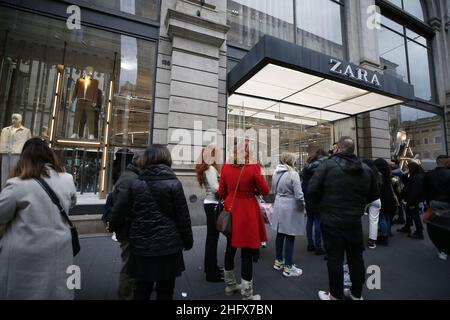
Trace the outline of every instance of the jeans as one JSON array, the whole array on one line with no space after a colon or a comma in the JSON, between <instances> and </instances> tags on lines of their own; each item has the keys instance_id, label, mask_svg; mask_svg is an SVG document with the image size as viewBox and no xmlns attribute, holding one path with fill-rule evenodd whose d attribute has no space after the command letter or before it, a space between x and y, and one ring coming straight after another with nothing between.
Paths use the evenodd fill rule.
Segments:
<instances>
[{"instance_id":1,"label":"jeans","mask_svg":"<svg viewBox=\"0 0 450 320\"><path fill-rule=\"evenodd\" d=\"M130 246L128 241L124 240L120 243L121 253L122 267L120 272L119 279L119 300L132 300L134 291L135 281L128 273L128 265L130 257Z\"/></svg>"},{"instance_id":2,"label":"jeans","mask_svg":"<svg viewBox=\"0 0 450 320\"><path fill-rule=\"evenodd\" d=\"M216 223L217 219L216 214L216 210L217 204L204 204L204 209L206 214L207 222L207 235L205 245L204 266L204 270L207 275L212 276L217 275L220 271L217 265L217 249L219 237L220 234L216 227Z\"/></svg>"},{"instance_id":3,"label":"jeans","mask_svg":"<svg viewBox=\"0 0 450 320\"><path fill-rule=\"evenodd\" d=\"M391 223L391 219L389 216L385 215L381 215L379 220L380 224L380 231L383 236L387 237L390 235Z\"/></svg>"},{"instance_id":4,"label":"jeans","mask_svg":"<svg viewBox=\"0 0 450 320\"><path fill-rule=\"evenodd\" d=\"M136 280L136 283L134 293L134 300L146 301L150 299L152 293L155 285L155 282L150 281L146 281ZM173 300L173 296L175 285L175 278L163 281L157 281L156 286L157 300Z\"/></svg>"},{"instance_id":5,"label":"jeans","mask_svg":"<svg viewBox=\"0 0 450 320\"><path fill-rule=\"evenodd\" d=\"M242 248L241 251L241 278L247 281L252 281L253 277L253 258L255 251L254 249ZM232 247L230 238L228 238L225 256L225 270L228 271L234 270L234 260L237 250L237 248Z\"/></svg>"},{"instance_id":6,"label":"jeans","mask_svg":"<svg viewBox=\"0 0 450 320\"><path fill-rule=\"evenodd\" d=\"M362 223L354 226L344 228L340 227L330 226L322 224L322 232L324 241L325 249L328 255L328 261L327 261L329 280L330 292L333 297L339 299L343 299L344 280L343 267L345 254L347 257L347 261L349 269L350 277L352 283L351 294L357 298L361 298L363 286L365 282L365 269L363 257L364 244L363 239Z\"/></svg>"},{"instance_id":7,"label":"jeans","mask_svg":"<svg viewBox=\"0 0 450 320\"><path fill-rule=\"evenodd\" d=\"M421 233L423 233L423 227L422 222L420 216L420 210L419 206L411 206L407 205L406 208L406 226L407 228L411 228L413 224L413 222L416 228L416 232Z\"/></svg>"},{"instance_id":8,"label":"jeans","mask_svg":"<svg viewBox=\"0 0 450 320\"><path fill-rule=\"evenodd\" d=\"M372 240L376 241L378 237L378 225L380 217L381 203L382 202L378 199L368 205L369 219L369 239Z\"/></svg>"},{"instance_id":9,"label":"jeans","mask_svg":"<svg viewBox=\"0 0 450 320\"><path fill-rule=\"evenodd\" d=\"M306 227L308 243L309 246L314 246L317 248L321 248L321 239L322 237L320 225L320 215L316 213L317 214L309 214L308 212L307 219L307 223ZM313 226L314 228L314 241L313 238Z\"/></svg>"},{"instance_id":10,"label":"jeans","mask_svg":"<svg viewBox=\"0 0 450 320\"><path fill-rule=\"evenodd\" d=\"M283 261L283 246L285 251L284 257L284 261L286 266L292 266L293 264L293 252L294 248L295 236L292 236L280 233L277 233L276 242L276 259L280 261Z\"/></svg>"}]
</instances>

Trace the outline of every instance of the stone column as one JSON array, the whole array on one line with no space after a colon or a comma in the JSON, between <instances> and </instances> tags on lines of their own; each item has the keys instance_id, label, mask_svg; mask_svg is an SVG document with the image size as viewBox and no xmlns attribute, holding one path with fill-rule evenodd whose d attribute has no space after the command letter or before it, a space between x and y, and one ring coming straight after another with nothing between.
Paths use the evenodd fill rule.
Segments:
<instances>
[{"instance_id":1,"label":"stone column","mask_svg":"<svg viewBox=\"0 0 450 320\"><path fill-rule=\"evenodd\" d=\"M154 126L155 130L154 142L167 143L175 161L173 167L183 184L190 208L194 224L200 224L204 222L204 214L202 201L204 194L197 182L194 169L196 160L200 154L202 147L212 142L210 136L205 135L205 131L218 130L222 132L215 143L223 147L224 143L226 112L226 34L229 28L226 24L226 0L207 1L203 4L196 0L163 1L161 36L157 75L159 90L157 89Z\"/></svg>"}]
</instances>

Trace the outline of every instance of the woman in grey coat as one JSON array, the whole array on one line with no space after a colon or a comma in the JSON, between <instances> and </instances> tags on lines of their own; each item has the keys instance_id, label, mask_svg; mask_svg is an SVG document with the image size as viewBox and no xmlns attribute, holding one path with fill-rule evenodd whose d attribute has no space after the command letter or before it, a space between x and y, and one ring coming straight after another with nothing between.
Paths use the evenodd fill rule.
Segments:
<instances>
[{"instance_id":1,"label":"woman in grey coat","mask_svg":"<svg viewBox=\"0 0 450 320\"><path fill-rule=\"evenodd\" d=\"M273 267L276 270L283 270L283 276L289 277L302 276L302 269L297 268L293 262L293 252L295 236L304 235L305 222L304 224L305 208L304 195L302 191L301 183L299 174L294 170L295 155L286 153L281 156L280 163L273 176L272 185L275 200L272 219L272 228L277 232L276 245L276 259ZM283 260L283 247L285 252Z\"/></svg>"},{"instance_id":2,"label":"woman in grey coat","mask_svg":"<svg viewBox=\"0 0 450 320\"><path fill-rule=\"evenodd\" d=\"M0 300L21 300L74 299L73 291L68 289L67 284L68 275L66 271L69 266L73 265L73 255L70 229L63 217L44 189L33 178L42 177L55 192L66 212L76 203L76 190L71 175L64 173L64 169L55 155L42 140L36 138L28 140L25 144L13 178L7 181L6 186L0 194L0 225L6 225L6 230L0 241Z\"/></svg>"}]
</instances>

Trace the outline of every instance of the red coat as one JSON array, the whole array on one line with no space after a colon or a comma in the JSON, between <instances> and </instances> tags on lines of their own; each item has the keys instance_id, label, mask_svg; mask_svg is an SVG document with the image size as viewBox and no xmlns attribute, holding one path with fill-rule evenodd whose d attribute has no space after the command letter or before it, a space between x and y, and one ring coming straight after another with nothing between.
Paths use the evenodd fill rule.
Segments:
<instances>
[{"instance_id":1,"label":"red coat","mask_svg":"<svg viewBox=\"0 0 450 320\"><path fill-rule=\"evenodd\" d=\"M270 191L269 187L261 173L261 168L259 164L245 165L240 181L237 194L232 209L232 246L236 248L247 248L256 249L261 247L261 242L267 241L267 236L263 216L255 195L267 195ZM224 164L220 177L219 192L220 196L225 200L225 209L229 211L233 198L240 172L242 167L226 164Z\"/></svg>"}]
</instances>

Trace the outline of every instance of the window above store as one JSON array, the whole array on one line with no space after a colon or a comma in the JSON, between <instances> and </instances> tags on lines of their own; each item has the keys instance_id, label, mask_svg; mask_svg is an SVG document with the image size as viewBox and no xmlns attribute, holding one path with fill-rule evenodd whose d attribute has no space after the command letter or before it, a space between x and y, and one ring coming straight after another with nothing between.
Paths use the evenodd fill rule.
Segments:
<instances>
[{"instance_id":1,"label":"window above store","mask_svg":"<svg viewBox=\"0 0 450 320\"><path fill-rule=\"evenodd\" d=\"M424 1L420 0L385 0L395 5L411 15L424 22L426 21L426 12L425 5Z\"/></svg>"}]
</instances>

